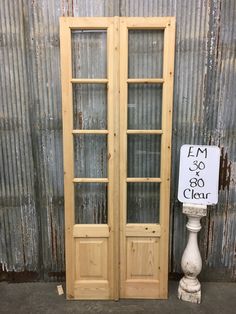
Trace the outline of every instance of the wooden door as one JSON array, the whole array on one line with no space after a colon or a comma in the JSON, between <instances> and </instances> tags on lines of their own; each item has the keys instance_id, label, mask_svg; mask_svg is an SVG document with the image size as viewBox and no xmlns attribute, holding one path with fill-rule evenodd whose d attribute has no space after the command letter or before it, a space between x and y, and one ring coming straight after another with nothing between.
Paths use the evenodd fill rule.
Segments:
<instances>
[{"instance_id":1,"label":"wooden door","mask_svg":"<svg viewBox=\"0 0 236 314\"><path fill-rule=\"evenodd\" d=\"M120 25L120 158L120 275L120 298L167 298L168 262L169 193L170 189L171 134L174 54L175 24L174 18L120 18Z\"/></svg>"},{"instance_id":2,"label":"wooden door","mask_svg":"<svg viewBox=\"0 0 236 314\"><path fill-rule=\"evenodd\" d=\"M170 164L173 78L174 40L174 18L113 18L61 18L60 23L63 124L64 178L65 204L66 285L68 299L106 299L131 298L167 298L168 262L168 235ZM143 63L143 71L136 70Z\"/></svg>"},{"instance_id":3,"label":"wooden door","mask_svg":"<svg viewBox=\"0 0 236 314\"><path fill-rule=\"evenodd\" d=\"M116 65L114 61L117 54L114 32L118 30L114 27L115 19L111 18L61 18L60 22L61 54L61 71L63 115L64 177L65 211L66 278L67 299L112 299L117 298L118 292L117 287L118 259L116 245L118 241L115 222L117 219L118 205L115 201L115 185L114 176L115 158L114 149L116 131L114 121L115 109L118 96L117 80L114 74Z\"/></svg>"}]
</instances>

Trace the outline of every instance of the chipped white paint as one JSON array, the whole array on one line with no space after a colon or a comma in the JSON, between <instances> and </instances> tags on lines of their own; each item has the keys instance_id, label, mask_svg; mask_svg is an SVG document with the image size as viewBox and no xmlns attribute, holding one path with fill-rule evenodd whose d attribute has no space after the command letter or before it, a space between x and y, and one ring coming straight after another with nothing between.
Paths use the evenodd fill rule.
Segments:
<instances>
[{"instance_id":1,"label":"chipped white paint","mask_svg":"<svg viewBox=\"0 0 236 314\"><path fill-rule=\"evenodd\" d=\"M204 216L206 216L207 210L206 205L202 205L188 204L184 203L183 206L183 213L188 216L188 222L186 226L189 232L189 236L187 245L184 251L181 262L181 266L185 276L180 280L178 291L178 297L183 300L195 303L201 303L201 285L197 277L201 271L202 267L202 261L198 245L197 234L201 229L200 219Z\"/></svg>"}]
</instances>

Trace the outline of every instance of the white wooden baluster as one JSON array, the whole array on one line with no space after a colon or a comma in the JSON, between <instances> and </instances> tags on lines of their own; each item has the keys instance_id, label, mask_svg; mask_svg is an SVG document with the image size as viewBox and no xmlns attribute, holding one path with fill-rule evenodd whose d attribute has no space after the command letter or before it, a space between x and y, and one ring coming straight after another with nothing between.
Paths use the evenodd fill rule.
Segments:
<instances>
[{"instance_id":1,"label":"white wooden baluster","mask_svg":"<svg viewBox=\"0 0 236 314\"><path fill-rule=\"evenodd\" d=\"M201 271L202 267L202 261L198 245L197 234L201 228L200 219L207 214L207 205L201 205L189 204L183 203L183 213L187 215L188 221L186 226L189 232L189 236L187 245L184 251L181 262L181 266L185 276L181 279L179 283L178 294L179 299L195 303L201 303L201 285L197 277Z\"/></svg>"}]
</instances>

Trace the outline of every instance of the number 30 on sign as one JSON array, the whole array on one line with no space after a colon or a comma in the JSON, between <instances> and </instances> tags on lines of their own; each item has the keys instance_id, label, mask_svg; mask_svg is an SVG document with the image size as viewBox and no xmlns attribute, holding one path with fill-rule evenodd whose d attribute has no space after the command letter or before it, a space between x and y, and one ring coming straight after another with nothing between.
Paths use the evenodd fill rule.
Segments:
<instances>
[{"instance_id":1,"label":"number 30 on sign","mask_svg":"<svg viewBox=\"0 0 236 314\"><path fill-rule=\"evenodd\" d=\"M218 189L219 173L220 153L220 149L216 146L185 145L182 145L180 152L180 164L179 177L178 198L180 202L186 203L204 205L216 204L218 201Z\"/></svg>"}]
</instances>

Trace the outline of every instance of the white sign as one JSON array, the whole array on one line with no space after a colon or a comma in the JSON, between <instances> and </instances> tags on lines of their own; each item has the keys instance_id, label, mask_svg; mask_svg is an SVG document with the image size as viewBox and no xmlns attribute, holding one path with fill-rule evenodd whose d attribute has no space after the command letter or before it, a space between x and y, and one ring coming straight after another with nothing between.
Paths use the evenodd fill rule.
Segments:
<instances>
[{"instance_id":1,"label":"white sign","mask_svg":"<svg viewBox=\"0 0 236 314\"><path fill-rule=\"evenodd\" d=\"M182 145L180 152L180 164L179 177L178 196L178 200L184 203L190 203L202 205L216 204L218 201L218 191L219 171L220 153L220 149L216 146L185 145Z\"/></svg>"}]
</instances>

